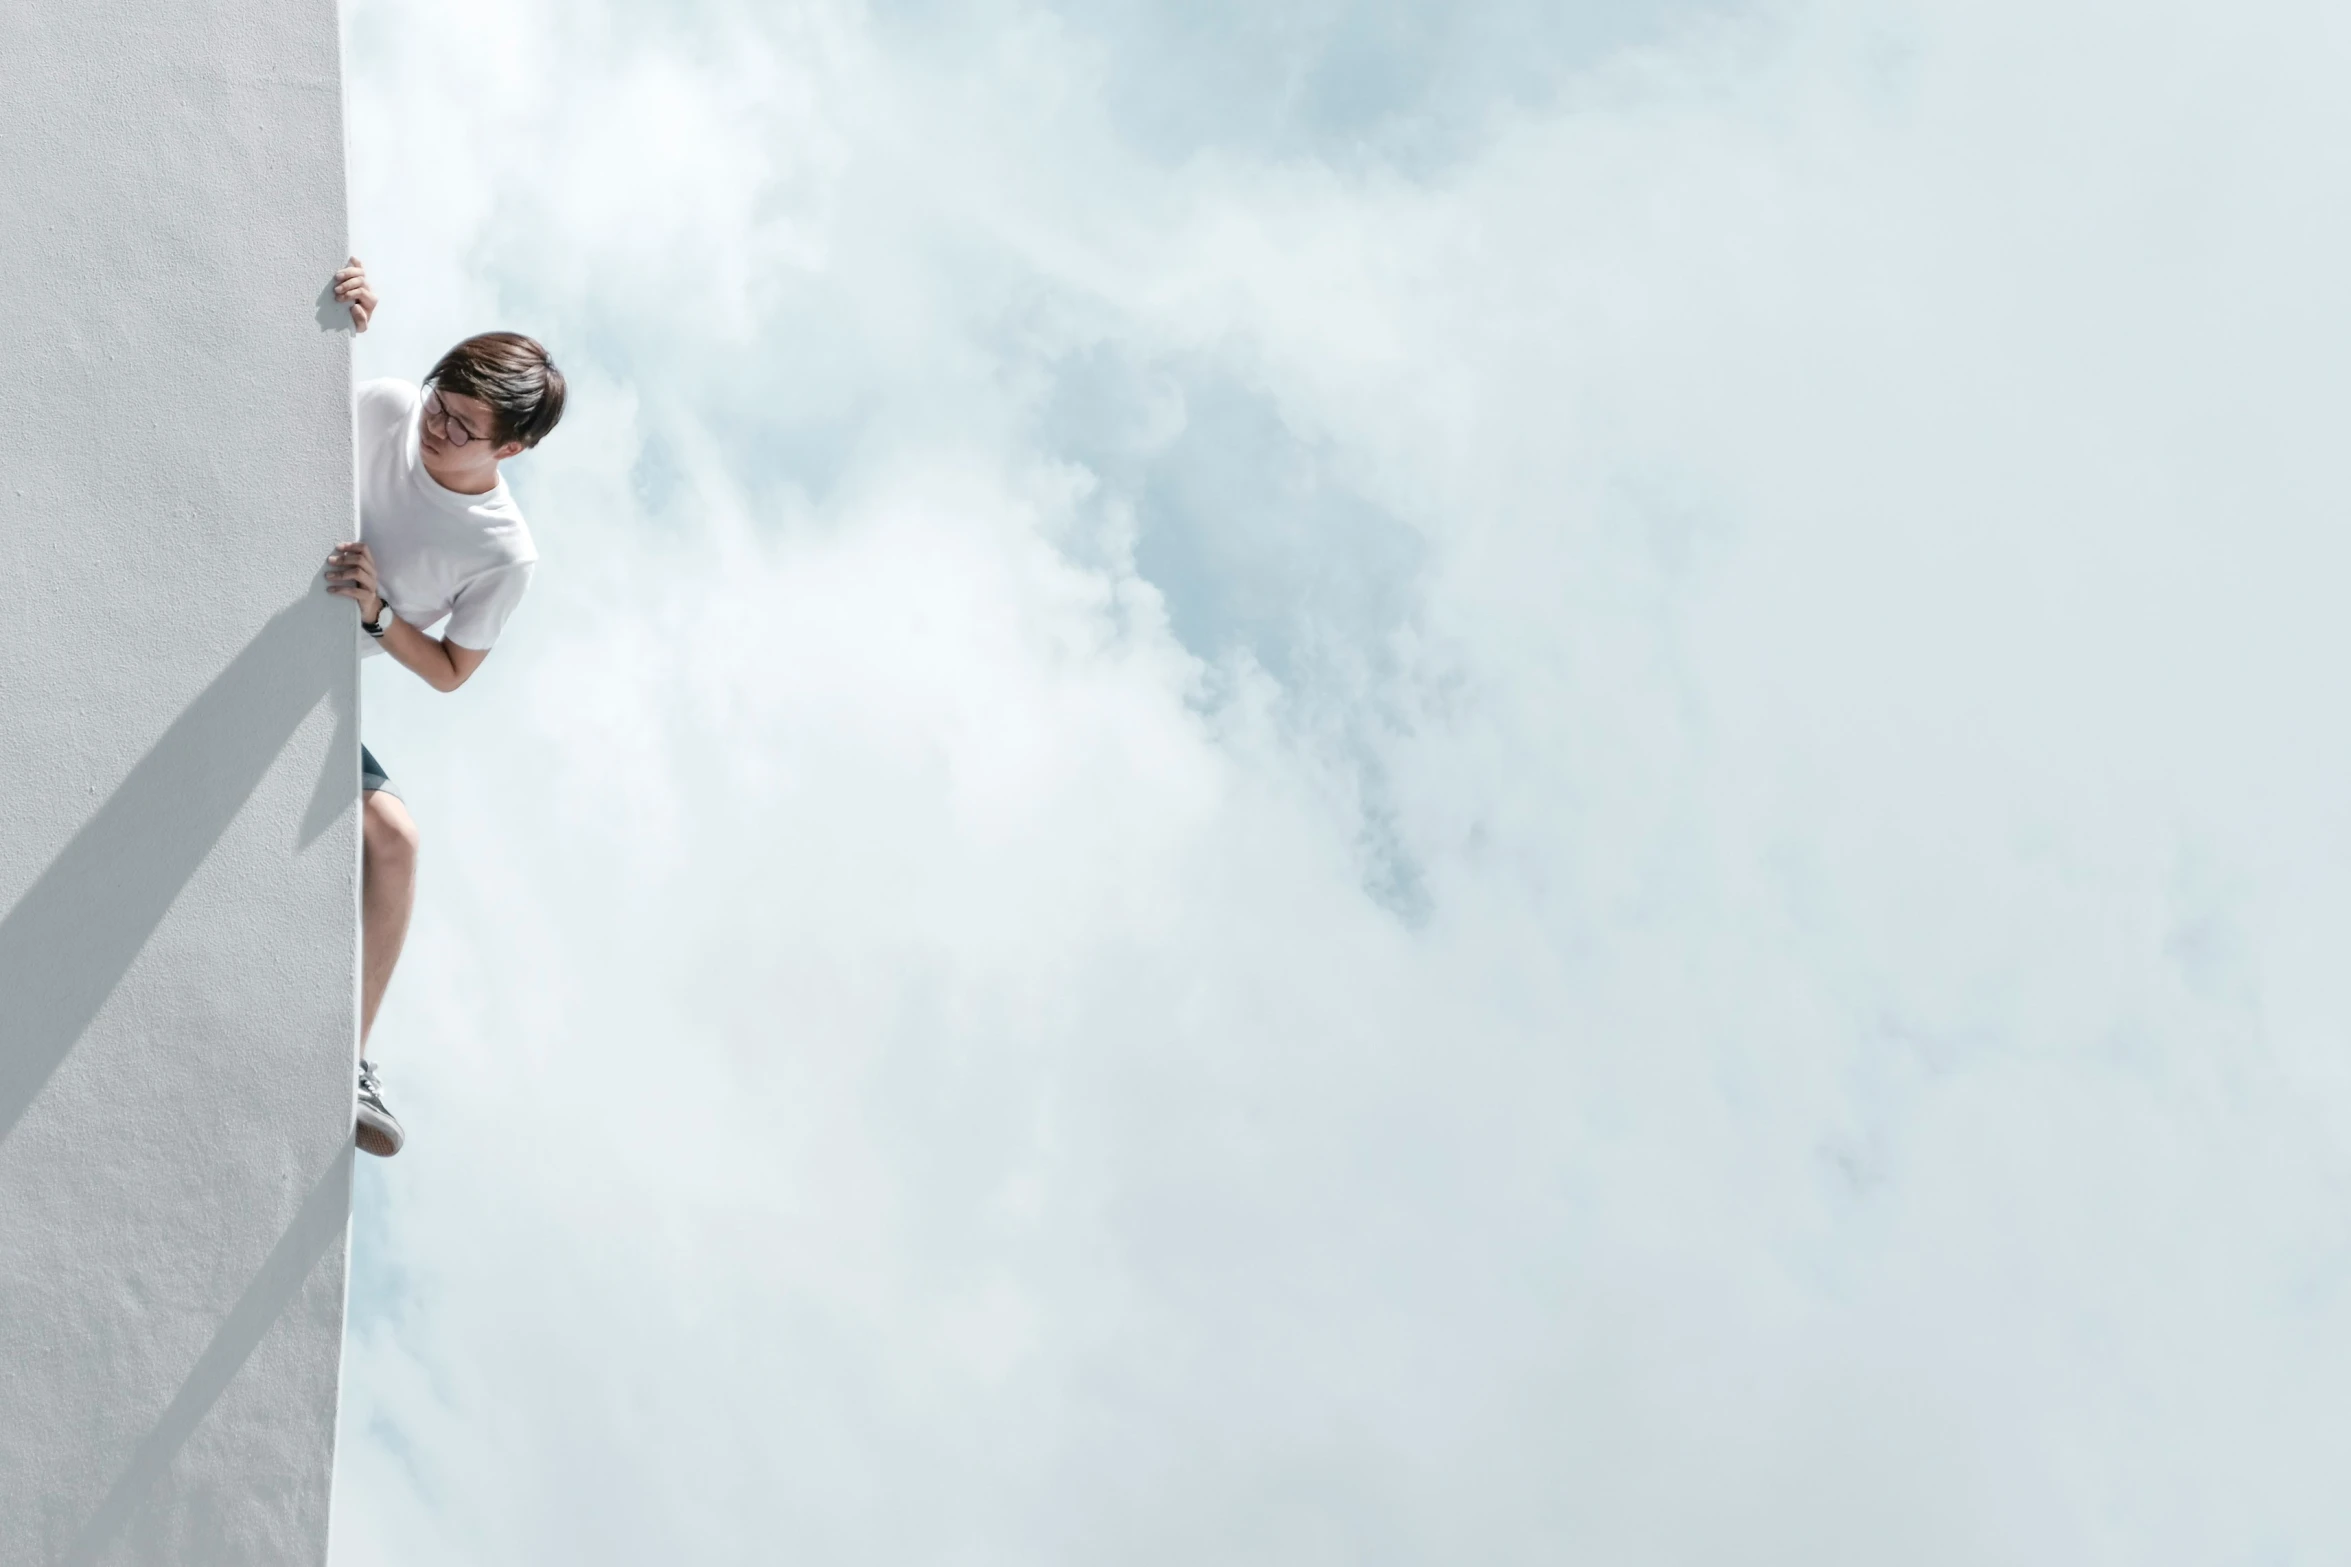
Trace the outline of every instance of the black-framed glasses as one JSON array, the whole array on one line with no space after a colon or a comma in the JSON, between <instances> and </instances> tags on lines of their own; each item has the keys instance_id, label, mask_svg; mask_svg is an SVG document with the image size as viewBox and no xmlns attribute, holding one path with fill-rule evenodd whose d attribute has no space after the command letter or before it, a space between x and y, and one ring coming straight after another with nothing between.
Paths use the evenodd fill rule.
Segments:
<instances>
[{"instance_id":1,"label":"black-framed glasses","mask_svg":"<svg viewBox=\"0 0 2351 1567\"><path fill-rule=\"evenodd\" d=\"M450 447L461 447L471 442L488 438L476 434L455 414L445 404L437 386L428 384L425 393L425 415L438 426L440 436Z\"/></svg>"}]
</instances>

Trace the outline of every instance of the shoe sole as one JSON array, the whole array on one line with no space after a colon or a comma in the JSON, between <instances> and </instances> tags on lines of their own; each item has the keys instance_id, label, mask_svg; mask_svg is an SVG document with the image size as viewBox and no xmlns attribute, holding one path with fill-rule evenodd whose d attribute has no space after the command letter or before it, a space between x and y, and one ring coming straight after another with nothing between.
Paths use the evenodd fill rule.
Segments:
<instances>
[{"instance_id":1,"label":"shoe sole","mask_svg":"<svg viewBox=\"0 0 2351 1567\"><path fill-rule=\"evenodd\" d=\"M399 1135L396 1125L392 1131L375 1124L363 1114L356 1124L355 1143L361 1151L374 1156L387 1158L396 1155L404 1144L404 1135Z\"/></svg>"}]
</instances>

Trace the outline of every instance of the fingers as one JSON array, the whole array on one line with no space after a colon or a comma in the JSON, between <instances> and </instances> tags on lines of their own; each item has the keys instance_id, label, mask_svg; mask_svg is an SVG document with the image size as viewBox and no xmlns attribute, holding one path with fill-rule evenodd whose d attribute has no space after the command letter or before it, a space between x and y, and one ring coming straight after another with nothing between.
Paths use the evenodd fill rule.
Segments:
<instances>
[{"instance_id":1,"label":"fingers","mask_svg":"<svg viewBox=\"0 0 2351 1567\"><path fill-rule=\"evenodd\" d=\"M351 278L336 285L333 297L349 306L355 331L364 332L378 303L378 297L363 278Z\"/></svg>"},{"instance_id":2,"label":"fingers","mask_svg":"<svg viewBox=\"0 0 2351 1567\"><path fill-rule=\"evenodd\" d=\"M326 560L324 574L331 592L344 596L379 596L376 568L368 547L362 542L340 544Z\"/></svg>"},{"instance_id":3,"label":"fingers","mask_svg":"<svg viewBox=\"0 0 2351 1567\"><path fill-rule=\"evenodd\" d=\"M354 333L365 333L378 303L378 297L368 283L363 263L354 255L343 268L334 273L333 298L349 306Z\"/></svg>"}]
</instances>

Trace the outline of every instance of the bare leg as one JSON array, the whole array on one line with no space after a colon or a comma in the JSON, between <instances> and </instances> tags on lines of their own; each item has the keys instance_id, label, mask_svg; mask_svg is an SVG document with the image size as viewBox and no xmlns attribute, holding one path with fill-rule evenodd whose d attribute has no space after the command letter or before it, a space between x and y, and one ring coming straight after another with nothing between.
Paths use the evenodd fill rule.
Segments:
<instances>
[{"instance_id":1,"label":"bare leg","mask_svg":"<svg viewBox=\"0 0 2351 1567\"><path fill-rule=\"evenodd\" d=\"M379 791L363 795L362 983L361 1014L363 1049L403 946L413 908L419 832L402 802L395 796Z\"/></svg>"}]
</instances>

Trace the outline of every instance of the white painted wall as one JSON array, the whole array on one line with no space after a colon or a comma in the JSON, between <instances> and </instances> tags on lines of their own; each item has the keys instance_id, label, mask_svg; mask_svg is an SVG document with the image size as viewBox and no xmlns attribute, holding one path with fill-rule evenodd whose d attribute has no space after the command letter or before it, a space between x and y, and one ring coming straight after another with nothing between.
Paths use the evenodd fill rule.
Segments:
<instances>
[{"instance_id":1,"label":"white painted wall","mask_svg":"<svg viewBox=\"0 0 2351 1567\"><path fill-rule=\"evenodd\" d=\"M325 326L319 298L346 234L334 0L8 0L0 6L0 1062L0 1563L273 1564L324 1560L345 1274L356 924L356 684L352 609L318 591L324 552L352 529L347 338Z\"/></svg>"}]
</instances>

